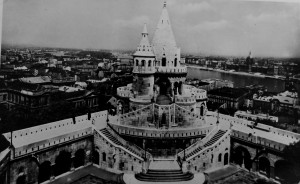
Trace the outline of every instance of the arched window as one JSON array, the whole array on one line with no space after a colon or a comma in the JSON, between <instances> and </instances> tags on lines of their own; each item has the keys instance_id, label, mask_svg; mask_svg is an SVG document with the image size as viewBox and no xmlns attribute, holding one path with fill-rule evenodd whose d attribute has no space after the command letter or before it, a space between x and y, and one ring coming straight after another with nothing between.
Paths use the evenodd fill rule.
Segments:
<instances>
[{"instance_id":1,"label":"arched window","mask_svg":"<svg viewBox=\"0 0 300 184\"><path fill-rule=\"evenodd\" d=\"M204 106L201 106L200 109L200 116L203 116L204 114Z\"/></svg>"},{"instance_id":2,"label":"arched window","mask_svg":"<svg viewBox=\"0 0 300 184\"><path fill-rule=\"evenodd\" d=\"M141 66L145 66L145 60L142 60Z\"/></svg>"},{"instance_id":3,"label":"arched window","mask_svg":"<svg viewBox=\"0 0 300 184\"><path fill-rule=\"evenodd\" d=\"M222 160L222 153L220 153L218 157L218 162L221 162Z\"/></svg>"},{"instance_id":4,"label":"arched window","mask_svg":"<svg viewBox=\"0 0 300 184\"><path fill-rule=\"evenodd\" d=\"M139 65L139 61L137 60L136 59L136 64L134 65L138 66Z\"/></svg>"},{"instance_id":5,"label":"arched window","mask_svg":"<svg viewBox=\"0 0 300 184\"><path fill-rule=\"evenodd\" d=\"M175 58L174 63L174 67L178 66L177 65L177 58Z\"/></svg>"},{"instance_id":6,"label":"arched window","mask_svg":"<svg viewBox=\"0 0 300 184\"><path fill-rule=\"evenodd\" d=\"M225 153L224 158L224 165L227 165L228 163L228 153Z\"/></svg>"},{"instance_id":7,"label":"arched window","mask_svg":"<svg viewBox=\"0 0 300 184\"><path fill-rule=\"evenodd\" d=\"M102 161L105 162L106 162L106 153L104 151L102 154Z\"/></svg>"},{"instance_id":8,"label":"arched window","mask_svg":"<svg viewBox=\"0 0 300 184\"><path fill-rule=\"evenodd\" d=\"M162 65L160 66L166 66L166 58L162 58Z\"/></svg>"},{"instance_id":9,"label":"arched window","mask_svg":"<svg viewBox=\"0 0 300 184\"><path fill-rule=\"evenodd\" d=\"M151 67L151 60L149 60L148 63L148 67Z\"/></svg>"}]
</instances>

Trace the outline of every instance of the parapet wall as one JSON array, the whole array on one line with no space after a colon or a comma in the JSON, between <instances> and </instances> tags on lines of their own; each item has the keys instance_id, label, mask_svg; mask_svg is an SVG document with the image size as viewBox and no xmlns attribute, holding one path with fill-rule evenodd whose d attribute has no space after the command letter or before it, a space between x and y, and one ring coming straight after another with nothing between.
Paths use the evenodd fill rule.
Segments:
<instances>
[{"instance_id":1,"label":"parapet wall","mask_svg":"<svg viewBox=\"0 0 300 184\"><path fill-rule=\"evenodd\" d=\"M260 128L265 130L277 136L282 136L282 138L286 137L288 138L295 139L295 141L299 141L300 139L300 134L280 129L270 126L259 123L254 127L259 128ZM219 114L220 121L221 120L225 120L234 125L235 124L237 124L245 126L251 126L255 123L253 121L249 121L247 120L234 117L222 114ZM216 112L210 112L209 114L214 117L217 118L217 116L218 116Z\"/></svg>"},{"instance_id":2,"label":"parapet wall","mask_svg":"<svg viewBox=\"0 0 300 184\"><path fill-rule=\"evenodd\" d=\"M12 141L15 148L14 157L18 157L50 147L70 141L84 137L89 136L93 134L93 130L92 125L93 124L97 127L101 128L106 126L107 111L102 111L100 112L92 113L89 118L89 115L84 115L76 117L75 121L71 118L63 120L41 125L33 127L12 132ZM3 134L9 142L11 140L11 132Z\"/></svg>"}]
</instances>

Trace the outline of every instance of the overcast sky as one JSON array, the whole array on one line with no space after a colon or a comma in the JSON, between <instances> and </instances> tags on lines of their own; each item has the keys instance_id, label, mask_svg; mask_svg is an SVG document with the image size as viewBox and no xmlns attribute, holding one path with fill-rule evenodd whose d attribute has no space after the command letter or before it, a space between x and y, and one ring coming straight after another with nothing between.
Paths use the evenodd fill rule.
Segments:
<instances>
[{"instance_id":1,"label":"overcast sky","mask_svg":"<svg viewBox=\"0 0 300 184\"><path fill-rule=\"evenodd\" d=\"M79 48L114 49L135 49L140 40L143 24L147 22L150 39L152 37L160 15L164 0L36 0L4 0L3 10L2 43L7 44L28 44L32 45ZM300 56L300 4L293 0L288 3L283 3L278 0L253 1L239 0L167 0L167 6L177 44L184 52L193 52L206 54L229 55L246 56L251 49L254 56L274 56L287 57Z\"/></svg>"}]
</instances>

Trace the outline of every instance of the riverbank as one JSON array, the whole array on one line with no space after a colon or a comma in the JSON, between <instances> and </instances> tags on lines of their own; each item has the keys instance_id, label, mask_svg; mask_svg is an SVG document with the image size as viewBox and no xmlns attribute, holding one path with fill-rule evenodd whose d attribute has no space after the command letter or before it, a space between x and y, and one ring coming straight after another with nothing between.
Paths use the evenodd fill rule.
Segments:
<instances>
[{"instance_id":1,"label":"riverbank","mask_svg":"<svg viewBox=\"0 0 300 184\"><path fill-rule=\"evenodd\" d=\"M264 78L268 78L280 80L284 80L286 78L283 76L272 76L266 75L259 73L252 73L242 72L238 72L231 70L226 70L210 68L199 66L192 65L188 64L185 65L190 68L203 70L208 71L213 71L218 72L231 74L238 75L248 76L253 77Z\"/></svg>"}]
</instances>

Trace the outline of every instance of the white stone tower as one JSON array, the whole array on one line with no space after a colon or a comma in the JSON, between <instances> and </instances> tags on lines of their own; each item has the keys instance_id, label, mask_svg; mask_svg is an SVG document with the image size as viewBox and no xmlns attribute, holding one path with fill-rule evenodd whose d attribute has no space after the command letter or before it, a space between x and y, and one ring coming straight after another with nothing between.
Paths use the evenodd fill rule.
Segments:
<instances>
[{"instance_id":1,"label":"white stone tower","mask_svg":"<svg viewBox=\"0 0 300 184\"><path fill-rule=\"evenodd\" d=\"M142 33L142 37L140 43L137 48L136 52L133 55L134 62L133 75L134 79L133 80L132 88L134 96L131 98L131 102L136 103L142 103L143 105L150 104L153 97L154 78L155 68L155 56L153 51L153 47L150 45L148 37L148 33L146 24L145 23Z\"/></svg>"}]
</instances>

